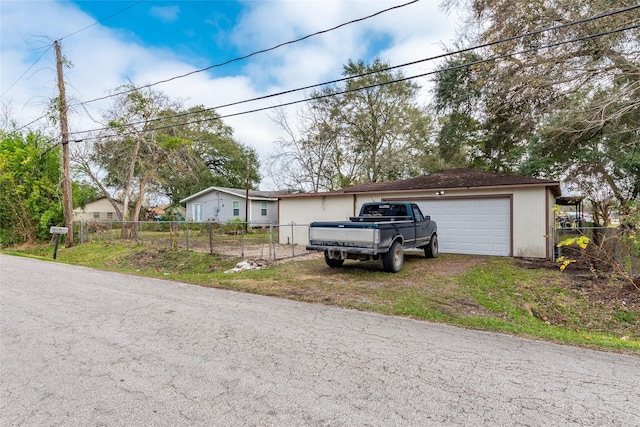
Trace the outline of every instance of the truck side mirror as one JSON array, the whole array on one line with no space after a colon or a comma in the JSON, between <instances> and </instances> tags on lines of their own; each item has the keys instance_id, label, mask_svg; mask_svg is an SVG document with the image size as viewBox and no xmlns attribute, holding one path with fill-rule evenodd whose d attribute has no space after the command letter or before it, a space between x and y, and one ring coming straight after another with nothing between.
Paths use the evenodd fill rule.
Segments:
<instances>
[{"instance_id":1,"label":"truck side mirror","mask_svg":"<svg viewBox=\"0 0 640 427\"><path fill-rule=\"evenodd\" d=\"M426 221L430 221L431 219L430 215L427 215L424 217Z\"/></svg>"}]
</instances>

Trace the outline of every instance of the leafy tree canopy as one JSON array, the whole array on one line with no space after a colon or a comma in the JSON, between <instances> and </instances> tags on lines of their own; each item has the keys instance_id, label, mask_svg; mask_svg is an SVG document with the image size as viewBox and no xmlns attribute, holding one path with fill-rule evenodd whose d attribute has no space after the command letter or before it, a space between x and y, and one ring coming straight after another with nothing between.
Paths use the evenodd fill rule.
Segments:
<instances>
[{"instance_id":1,"label":"leafy tree canopy","mask_svg":"<svg viewBox=\"0 0 640 427\"><path fill-rule=\"evenodd\" d=\"M13 132L0 132L0 243L7 245L25 242L31 243L44 239L50 238L49 227L53 225L60 225L64 223L61 190L59 184L61 173L61 166L59 149L52 149L51 144L43 135L35 133L22 134Z\"/></svg>"},{"instance_id":2,"label":"leafy tree canopy","mask_svg":"<svg viewBox=\"0 0 640 427\"><path fill-rule=\"evenodd\" d=\"M582 0L445 0L445 7L458 6L469 13L460 43L479 44L501 40L507 41L451 58L442 67L444 71L436 77L435 108L447 118L440 126L439 150L448 155L450 161L465 161L495 171L510 171L557 178L568 178L571 183L596 182L620 205L639 197L640 189L640 29L632 27L637 23L638 9L620 13L610 13L622 8L636 5L636 1ZM520 38L512 37L561 24L566 24L601 15L598 19ZM454 142L451 136L460 138Z\"/></svg>"},{"instance_id":3,"label":"leafy tree canopy","mask_svg":"<svg viewBox=\"0 0 640 427\"><path fill-rule=\"evenodd\" d=\"M120 215L128 215L130 204L135 203L133 219L138 220L150 193L166 195L174 203L191 194L213 185L244 187L249 163L249 179L252 187L259 182L257 155L253 151L243 146L233 139L231 128L225 125L216 113L199 106L184 111L179 102L170 99L162 93L151 89L140 90L127 84L128 92L115 98L112 108L105 113L104 120L110 126L98 136L98 141L74 153L76 170L90 178L112 202L113 206ZM121 211L111 196L114 189L125 206Z\"/></svg>"}]
</instances>

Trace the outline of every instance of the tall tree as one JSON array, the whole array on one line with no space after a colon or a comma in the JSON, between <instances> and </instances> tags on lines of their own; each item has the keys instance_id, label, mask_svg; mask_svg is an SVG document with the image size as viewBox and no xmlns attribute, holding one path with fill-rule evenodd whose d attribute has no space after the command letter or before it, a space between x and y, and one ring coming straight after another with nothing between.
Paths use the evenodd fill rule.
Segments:
<instances>
[{"instance_id":1,"label":"tall tree","mask_svg":"<svg viewBox=\"0 0 640 427\"><path fill-rule=\"evenodd\" d=\"M108 127L93 146L92 161L106 171L105 183L96 182L97 185L115 188L121 196L123 207L120 213L114 200L107 191L105 194L124 220L138 220L149 183L158 179L158 169L166 160L183 142L177 139L169 138L158 130L158 124L164 111L178 109L164 94L149 88L142 90L136 88L131 84L117 89L128 89L125 93L115 98L114 103L105 118L108 123ZM136 204L131 217L130 208L132 202ZM96 179L95 173L89 175Z\"/></svg>"},{"instance_id":2,"label":"tall tree","mask_svg":"<svg viewBox=\"0 0 640 427\"><path fill-rule=\"evenodd\" d=\"M606 0L534 0L445 0L445 7L460 6L469 12L463 37L474 44L506 40L478 51L473 55L489 61L449 72L464 77L459 88L449 86L448 90L456 93L447 97L456 113L462 112L480 125L479 138L472 140L486 158L488 168L517 170L550 175L563 171L563 175L593 180L608 188L620 204L638 198L640 185L640 133L640 31L637 27L638 9L613 14L618 9L637 5L633 0L610 1ZM573 22L600 15L598 19L520 38L513 37L554 25ZM456 62L471 62L468 53L450 61L443 69ZM438 86L443 89L443 79L439 77Z\"/></svg>"},{"instance_id":3,"label":"tall tree","mask_svg":"<svg viewBox=\"0 0 640 427\"><path fill-rule=\"evenodd\" d=\"M156 184L157 191L170 197L174 205L186 197L210 186L217 186L237 188L246 188L247 166L249 164L249 187L254 190L260 181L258 157L255 151L234 139L232 128L224 124L217 113L202 106L197 106L184 111L169 111L164 114L168 117L162 121L163 131L169 137L188 142L180 147L180 156L171 156L159 169L160 181Z\"/></svg>"},{"instance_id":4,"label":"tall tree","mask_svg":"<svg viewBox=\"0 0 640 427\"><path fill-rule=\"evenodd\" d=\"M334 190L359 183L392 180L415 175L422 170L420 163L427 142L424 138L428 135L431 123L424 109L417 104L416 97L419 87L412 82L404 81L402 73L385 71L390 65L376 58L371 65L361 61L350 61L343 67L343 75L352 78L341 84L312 93L312 99L298 114L299 128L292 128L289 120L281 111L275 118L288 137L277 141L275 153L270 160L287 186L311 191Z\"/></svg>"},{"instance_id":5,"label":"tall tree","mask_svg":"<svg viewBox=\"0 0 640 427\"><path fill-rule=\"evenodd\" d=\"M13 132L0 132L0 244L31 243L50 237L49 226L64 224L61 186L60 188L61 166L59 149L54 149L43 135L31 133L25 135Z\"/></svg>"},{"instance_id":6,"label":"tall tree","mask_svg":"<svg viewBox=\"0 0 640 427\"><path fill-rule=\"evenodd\" d=\"M90 179L109 199L120 218L138 220L150 192L159 193L169 197L175 205L183 198L212 185L230 186L244 188L248 162L250 166L250 187L254 187L259 181L257 156L254 151L242 145L233 139L231 128L225 125L216 113L200 106L185 110L162 93L150 89L139 90L129 84L127 93L116 98L112 108L104 115L108 126L94 143L76 147L73 156L76 170ZM113 196L114 189L124 205L121 211ZM130 207L135 203L132 216Z\"/></svg>"}]
</instances>

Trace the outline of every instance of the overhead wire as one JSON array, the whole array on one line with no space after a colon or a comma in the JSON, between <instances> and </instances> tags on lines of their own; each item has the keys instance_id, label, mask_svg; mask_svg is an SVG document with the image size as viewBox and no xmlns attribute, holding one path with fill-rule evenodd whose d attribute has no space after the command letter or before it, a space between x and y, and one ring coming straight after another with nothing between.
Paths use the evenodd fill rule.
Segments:
<instances>
[{"instance_id":1,"label":"overhead wire","mask_svg":"<svg viewBox=\"0 0 640 427\"><path fill-rule=\"evenodd\" d=\"M480 60L457 65L427 72L407 77L391 80L385 82L324 94L271 106L253 109L240 112L217 116L214 118L209 118L151 128L146 131L157 131L185 125L195 124L253 113L297 104L313 100L326 98L359 91L415 79L444 72L451 71L514 56L515 55L520 55L544 49L548 49L568 44L622 32L634 29L640 28L640 23L637 24L563 41L554 43L548 45L526 49L516 52L503 54ZM90 137L86 137L81 140L76 140L73 142L80 142L86 140L90 140L103 138L105 136L94 136ZM131 135L137 133L133 131L115 134L113 136ZM92 132L105 131L110 130L110 128L93 129ZM127 126L132 126L140 123L132 123ZM73 134L81 133L80 131Z\"/></svg>"},{"instance_id":2,"label":"overhead wire","mask_svg":"<svg viewBox=\"0 0 640 427\"><path fill-rule=\"evenodd\" d=\"M567 27L584 23L640 8L640 4L634 6L593 16L579 20L548 27L470 47L401 64L342 78L279 92L262 96L220 105L213 107L180 113L148 121L145 123L159 121L207 112L238 105L262 100L329 85L363 77L377 73L384 72L460 54L527 37L545 32L553 31ZM76 135L100 131L110 129L104 127L89 130L70 132L70 134ZM249 112L257 112L276 107L266 107L261 109L249 110ZM530 52L531 50L527 50L506 55L510 56ZM570 42L581 41L582 38L558 43L563 44ZM315 98L309 98L299 101L294 101L293 104L307 101ZM236 113L232 115L220 116L221 117L229 117L247 113ZM132 126L144 123L142 122L133 122L128 125ZM585 38L598 37L600 34L585 36ZM547 48L549 45L537 48L532 48L532 50ZM280 104L280 106L292 105L290 103ZM422 75L412 77L415 78L422 77Z\"/></svg>"},{"instance_id":3,"label":"overhead wire","mask_svg":"<svg viewBox=\"0 0 640 427\"><path fill-rule=\"evenodd\" d=\"M284 42L270 48L259 50L243 56L231 59L221 63L212 65L208 67L190 72L182 75L178 75L170 78L153 83L141 86L131 90L117 92L112 94L79 103L84 108L86 104L133 92L132 91L150 87L188 76L197 73L202 72L234 62L242 60L256 55L274 50L281 47L299 42L309 38L335 30L348 25L366 20L395 9L401 8L417 2L420 0L413 0L406 3L387 8L367 16L349 21L335 26L331 28L319 31L290 41ZM107 17L69 35L64 37L67 38L87 29L116 15L144 1L141 0ZM18 129L22 129L46 117L46 114Z\"/></svg>"},{"instance_id":4,"label":"overhead wire","mask_svg":"<svg viewBox=\"0 0 640 427\"><path fill-rule=\"evenodd\" d=\"M42 57L54 46L50 45L44 51L19 77L0 95L0 97L4 96L7 92L15 86L42 58Z\"/></svg>"},{"instance_id":5,"label":"overhead wire","mask_svg":"<svg viewBox=\"0 0 640 427\"><path fill-rule=\"evenodd\" d=\"M392 70L416 64L459 54L526 37L544 32L551 31L595 20L640 8L640 4L597 15L579 20L561 24L506 38L434 56L357 75L342 78L267 95L221 105L209 108L181 113L159 119L152 120L152 122L201 113L223 108L275 97L283 95L337 83L378 73ZM308 101L315 98L307 98L298 101L236 113L220 116L216 118L224 118L266 110L295 104ZM70 135L77 135L101 131L111 129L106 127L80 131L70 132ZM435 73L431 72L399 80L400 81L426 76ZM45 115L20 128L21 129L43 118ZM565 42L559 42L562 44L578 41L583 39L576 39ZM531 50L509 54L505 56L515 55ZM128 124L131 126L142 123L140 121ZM600 36L596 35L585 36L586 39L590 38ZM147 85L134 89L137 90L147 87ZM633 26L619 31L636 28ZM396 6L395 8L404 6L412 3ZM333 28L337 28L348 24L346 23ZM281 44L282 45L294 42L294 41ZM540 49L547 48L545 46L536 49ZM75 142L82 141L76 138ZM84 104L88 102L81 103L84 109ZM385 12L381 11L376 13L378 14ZM369 19L367 17L358 20ZM302 38L308 38L314 34ZM94 137L84 139L96 139ZM113 94L109 96L114 96L117 94ZM357 20L349 22L357 22ZM377 15L375 14L368 17ZM232 62L232 60L226 62Z\"/></svg>"},{"instance_id":6,"label":"overhead wire","mask_svg":"<svg viewBox=\"0 0 640 427\"><path fill-rule=\"evenodd\" d=\"M370 19L384 13L410 5L420 0L413 0L406 3L387 8L367 16L349 21L324 30L318 31L314 33L301 37L297 39L281 43L272 47L259 50L243 56L235 58L203 68L152 83L141 86L136 89L122 91L85 101L81 104L86 104L133 92L133 91L150 87L165 83L189 76L194 74L203 72L235 62L249 58L253 56L271 51L287 45L297 43L315 36L327 33L348 25Z\"/></svg>"},{"instance_id":7,"label":"overhead wire","mask_svg":"<svg viewBox=\"0 0 640 427\"><path fill-rule=\"evenodd\" d=\"M105 21L126 11L143 2L145 0L140 0L110 15L99 20L97 20L93 23L85 27L65 36L58 39L58 41L68 38L86 30Z\"/></svg>"},{"instance_id":8,"label":"overhead wire","mask_svg":"<svg viewBox=\"0 0 640 427\"><path fill-rule=\"evenodd\" d=\"M20 127L15 129L14 131L17 132L39 121L48 116L49 116L49 114L48 112L24 125Z\"/></svg>"},{"instance_id":9,"label":"overhead wire","mask_svg":"<svg viewBox=\"0 0 640 427\"><path fill-rule=\"evenodd\" d=\"M88 29L113 17L131 8L144 1L145 0L139 0L131 5L116 12L85 27L67 35L56 40L60 41L66 38L68 38ZM27 74L29 70L39 62L42 58L54 45L50 45L19 77L0 95L1 98L3 96L11 89ZM21 129L34 123L38 121L47 116L46 113L45 115L24 126L19 129Z\"/></svg>"}]
</instances>

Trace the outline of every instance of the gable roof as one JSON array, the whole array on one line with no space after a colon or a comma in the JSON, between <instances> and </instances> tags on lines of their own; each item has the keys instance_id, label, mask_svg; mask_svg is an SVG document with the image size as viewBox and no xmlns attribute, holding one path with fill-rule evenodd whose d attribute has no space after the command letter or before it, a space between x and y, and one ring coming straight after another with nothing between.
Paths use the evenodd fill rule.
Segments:
<instances>
[{"instance_id":1,"label":"gable roof","mask_svg":"<svg viewBox=\"0 0 640 427\"><path fill-rule=\"evenodd\" d=\"M211 192L217 191L222 193L229 194L241 198L245 199L247 195L245 189L221 187L213 186L180 200L180 203L184 203L201 196ZM248 192L249 200L266 201L277 201L277 198L272 197L270 192L267 192L255 190L249 190Z\"/></svg>"},{"instance_id":2,"label":"gable roof","mask_svg":"<svg viewBox=\"0 0 640 427\"><path fill-rule=\"evenodd\" d=\"M541 186L549 187L554 195L559 196L561 192L559 181L548 180L516 175L506 174L474 170L465 168L457 168L413 178L388 182L367 183L323 194L352 194L372 192L399 192L427 190L441 190L464 189ZM279 196L284 197L302 196L305 194L298 194L289 196ZM317 193L305 193L311 195Z\"/></svg>"},{"instance_id":3,"label":"gable roof","mask_svg":"<svg viewBox=\"0 0 640 427\"><path fill-rule=\"evenodd\" d=\"M93 204L104 200L109 201L109 198L106 196L100 196L96 198L85 203L84 206L92 205ZM116 198L112 199L118 204L120 205L124 205L124 202L118 199L114 199Z\"/></svg>"}]
</instances>

